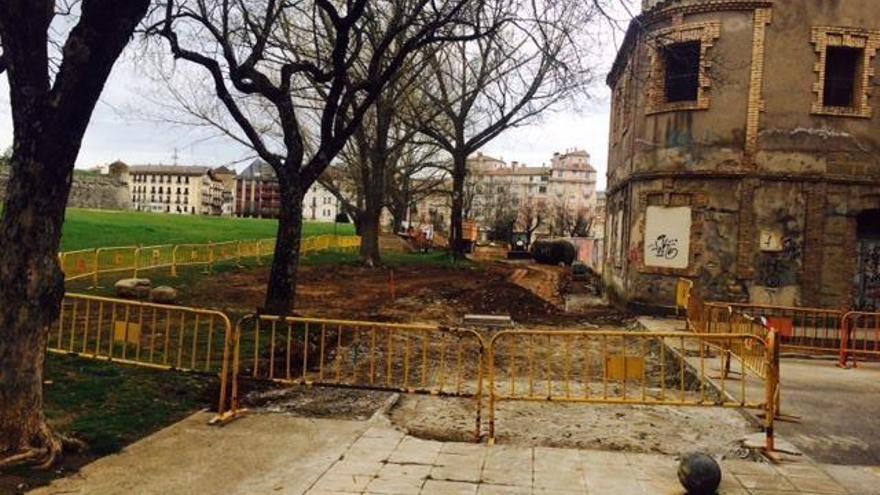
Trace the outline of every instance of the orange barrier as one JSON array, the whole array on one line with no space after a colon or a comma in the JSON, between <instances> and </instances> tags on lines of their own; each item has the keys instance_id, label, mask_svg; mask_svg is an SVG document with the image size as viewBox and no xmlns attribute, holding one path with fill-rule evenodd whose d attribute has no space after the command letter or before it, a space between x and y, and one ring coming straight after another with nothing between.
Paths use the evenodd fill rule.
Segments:
<instances>
[{"instance_id":1,"label":"orange barrier","mask_svg":"<svg viewBox=\"0 0 880 495\"><path fill-rule=\"evenodd\" d=\"M734 311L766 319L767 324L778 332L782 351L790 351L821 355L839 355L843 344L843 334L841 325L844 315L844 311L821 309L730 303L730 307Z\"/></svg>"},{"instance_id":2,"label":"orange barrier","mask_svg":"<svg viewBox=\"0 0 880 495\"><path fill-rule=\"evenodd\" d=\"M844 367L851 362L854 367L859 357L863 360L871 358L875 359L880 358L880 313L852 311L843 315L841 326L842 342L840 348L840 365Z\"/></svg>"}]
</instances>

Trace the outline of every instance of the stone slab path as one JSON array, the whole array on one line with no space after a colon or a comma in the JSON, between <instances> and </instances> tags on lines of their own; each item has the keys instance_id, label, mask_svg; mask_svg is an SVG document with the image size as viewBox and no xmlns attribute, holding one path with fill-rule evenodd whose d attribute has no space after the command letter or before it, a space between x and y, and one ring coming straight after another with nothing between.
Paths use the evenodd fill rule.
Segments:
<instances>
[{"instance_id":1,"label":"stone slab path","mask_svg":"<svg viewBox=\"0 0 880 495\"><path fill-rule=\"evenodd\" d=\"M210 414L200 413L124 449L121 453L100 459L74 475L32 492L40 495L89 494L261 495L338 495L349 494L406 495L488 495L492 494L527 495L683 495L684 491L677 482L677 459L662 455L430 441L414 438L391 427L383 416L366 422L303 418L282 414L250 414L222 428L206 426ZM866 495L880 494L880 472L867 468L816 465L804 460L794 464L774 465L734 460L721 463L724 474L720 495L793 495L797 494Z\"/></svg>"},{"instance_id":2,"label":"stone slab path","mask_svg":"<svg viewBox=\"0 0 880 495\"><path fill-rule=\"evenodd\" d=\"M633 495L683 495L684 491L677 481L677 462L675 458L661 455L531 447L489 446L482 444L448 443L416 439L388 427L374 426L365 432L305 493L312 495L374 494L393 495L542 495L546 494ZM735 460L723 462L723 479L719 495L744 495L851 494L817 464L801 463L775 466L769 464Z\"/></svg>"}]
</instances>

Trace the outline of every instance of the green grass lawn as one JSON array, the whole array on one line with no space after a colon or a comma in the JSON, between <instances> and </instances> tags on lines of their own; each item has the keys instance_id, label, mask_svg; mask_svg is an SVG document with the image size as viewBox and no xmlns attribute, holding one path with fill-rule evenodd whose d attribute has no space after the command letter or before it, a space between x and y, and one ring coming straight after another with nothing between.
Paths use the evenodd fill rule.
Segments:
<instances>
[{"instance_id":1,"label":"green grass lawn","mask_svg":"<svg viewBox=\"0 0 880 495\"><path fill-rule=\"evenodd\" d=\"M60 465L50 470L31 470L25 466L0 473L0 494L21 493L32 487L48 484L53 478L67 475L96 458L115 452L136 441L180 420L201 409L215 406L218 392L218 379L214 376L156 370L90 360L71 356L48 354L45 367L44 408L50 426L59 433L84 441L87 445L87 450L77 453L66 452Z\"/></svg>"},{"instance_id":2,"label":"green grass lawn","mask_svg":"<svg viewBox=\"0 0 880 495\"><path fill-rule=\"evenodd\" d=\"M277 221L261 219L217 217L92 210L71 208L67 210L60 250L65 251L113 246L199 243L271 238L275 236ZM304 237L334 233L334 223L305 223ZM340 235L353 235L354 231L352 224L337 224L336 229Z\"/></svg>"}]
</instances>

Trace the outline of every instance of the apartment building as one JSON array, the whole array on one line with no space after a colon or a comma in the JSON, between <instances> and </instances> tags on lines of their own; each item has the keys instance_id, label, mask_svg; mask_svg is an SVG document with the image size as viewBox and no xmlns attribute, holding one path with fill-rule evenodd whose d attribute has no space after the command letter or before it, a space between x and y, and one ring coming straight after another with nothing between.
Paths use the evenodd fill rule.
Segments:
<instances>
[{"instance_id":1,"label":"apartment building","mask_svg":"<svg viewBox=\"0 0 880 495\"><path fill-rule=\"evenodd\" d=\"M202 215L221 215L223 208L225 189L222 181L214 175L212 169L206 166L147 165L128 166L125 175L131 196L132 208L136 211L160 213Z\"/></svg>"},{"instance_id":2,"label":"apartment building","mask_svg":"<svg viewBox=\"0 0 880 495\"><path fill-rule=\"evenodd\" d=\"M553 227L553 220L561 217L569 221L593 217L596 209L596 170L590 165L590 155L584 150L570 149L563 153L554 153L549 166L531 167L513 160L509 165L504 161L479 153L469 160L469 178L466 190L466 216L477 221L485 231L492 224L499 214L521 216L522 209L539 208L544 221L539 231L548 233Z\"/></svg>"},{"instance_id":3,"label":"apartment building","mask_svg":"<svg viewBox=\"0 0 880 495\"><path fill-rule=\"evenodd\" d=\"M269 218L276 218L280 210L280 190L276 174L270 165L260 160L255 160L235 177L234 212L235 216ZM325 222L334 222L341 209L338 201L330 191L316 182L306 193L303 200L303 219L308 221Z\"/></svg>"}]
</instances>

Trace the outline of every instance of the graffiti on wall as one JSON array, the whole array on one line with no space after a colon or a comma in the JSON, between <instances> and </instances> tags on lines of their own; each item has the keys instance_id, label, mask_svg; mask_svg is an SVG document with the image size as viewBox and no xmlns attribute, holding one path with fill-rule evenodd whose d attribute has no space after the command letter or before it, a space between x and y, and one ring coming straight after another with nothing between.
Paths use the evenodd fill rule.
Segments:
<instances>
[{"instance_id":1,"label":"graffiti on wall","mask_svg":"<svg viewBox=\"0 0 880 495\"><path fill-rule=\"evenodd\" d=\"M801 257L801 246L799 241L793 234L783 235L781 242L781 249L777 252L762 252L757 267L757 278L759 285L771 288L777 288L797 284L797 274L798 264Z\"/></svg>"},{"instance_id":2,"label":"graffiti on wall","mask_svg":"<svg viewBox=\"0 0 880 495\"><path fill-rule=\"evenodd\" d=\"M644 252L644 266L665 268L686 269L689 265L689 248L691 232L691 207L671 207L649 206L646 212Z\"/></svg>"}]
</instances>

